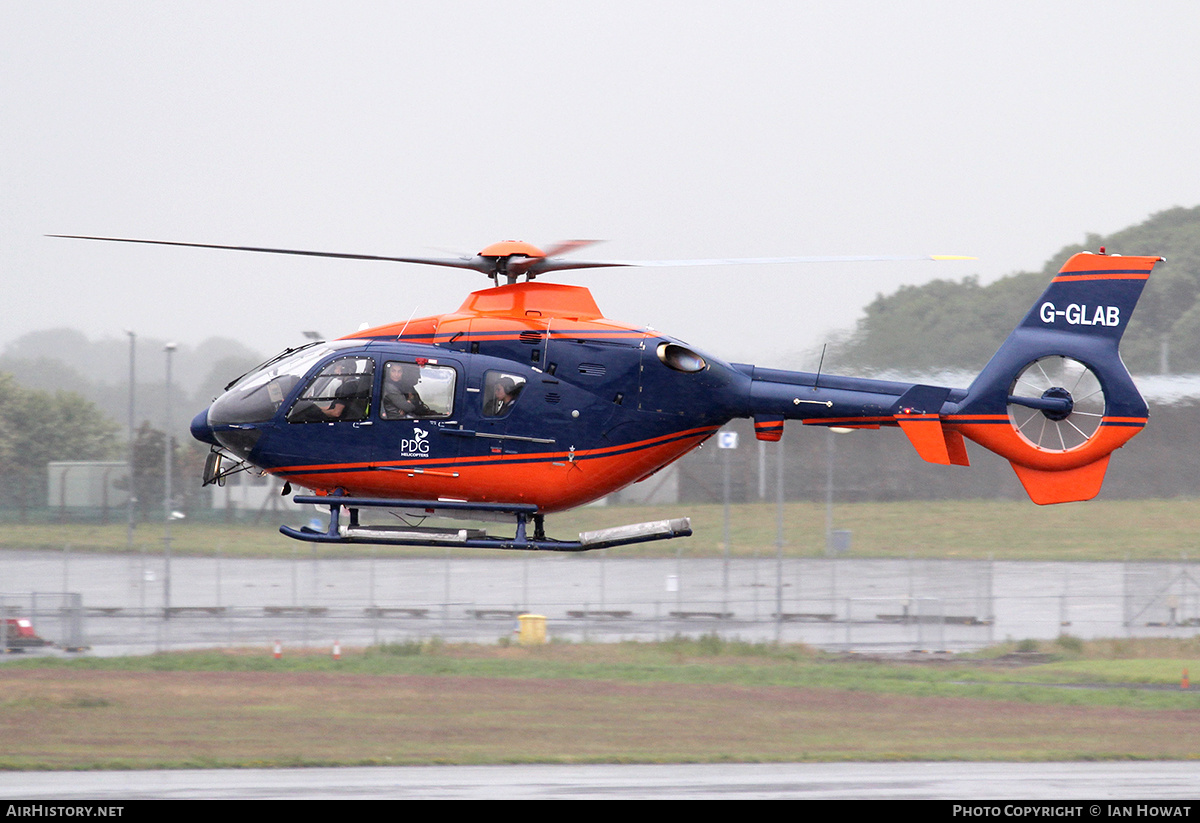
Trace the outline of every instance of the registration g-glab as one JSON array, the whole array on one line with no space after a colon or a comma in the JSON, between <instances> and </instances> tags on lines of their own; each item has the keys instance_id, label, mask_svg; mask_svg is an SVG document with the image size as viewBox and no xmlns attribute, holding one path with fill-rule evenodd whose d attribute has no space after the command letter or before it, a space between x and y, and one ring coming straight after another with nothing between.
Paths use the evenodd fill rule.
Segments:
<instances>
[{"instance_id":1,"label":"registration g-glab","mask_svg":"<svg viewBox=\"0 0 1200 823\"><path fill-rule=\"evenodd\" d=\"M1064 309L1056 309L1054 303L1044 301L1040 308L1040 316L1042 321L1047 324L1053 324L1057 318L1064 318L1069 325L1092 325L1114 327L1120 325L1120 311L1118 306L1097 306L1092 312L1087 305L1071 303Z\"/></svg>"}]
</instances>

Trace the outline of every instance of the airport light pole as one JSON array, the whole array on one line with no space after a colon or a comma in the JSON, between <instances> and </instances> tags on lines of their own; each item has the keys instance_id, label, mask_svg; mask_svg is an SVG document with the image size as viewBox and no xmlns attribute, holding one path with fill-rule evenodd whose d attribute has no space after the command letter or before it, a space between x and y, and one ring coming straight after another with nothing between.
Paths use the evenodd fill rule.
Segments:
<instances>
[{"instance_id":1,"label":"airport light pole","mask_svg":"<svg viewBox=\"0 0 1200 823\"><path fill-rule=\"evenodd\" d=\"M826 491L825 531L827 555L830 551L832 544L833 514L833 483L835 452L835 441L834 432L831 427L827 432Z\"/></svg>"},{"instance_id":2,"label":"airport light pole","mask_svg":"<svg viewBox=\"0 0 1200 823\"><path fill-rule=\"evenodd\" d=\"M173 424L171 395L172 389L172 356L177 347L177 343L171 342L165 345L166 363L166 389L164 447L164 619L170 619L171 601L171 542L170 525L172 517L172 500L173 496L172 479L172 465L173 461L171 432Z\"/></svg>"},{"instance_id":3,"label":"airport light pole","mask_svg":"<svg viewBox=\"0 0 1200 823\"><path fill-rule=\"evenodd\" d=\"M842 427L829 427L827 438L826 493L826 513L825 517L826 551L827 555L836 554L835 549L845 549L846 547L834 545L833 513L834 493L834 481L835 443L837 435L852 433L854 429Z\"/></svg>"},{"instance_id":4,"label":"airport light pole","mask_svg":"<svg viewBox=\"0 0 1200 823\"><path fill-rule=\"evenodd\" d=\"M129 379L128 402L128 437L127 450L128 472L127 539L127 548L132 554L135 522L135 506L136 502L134 477L135 409L135 353L136 335L134 331L126 329L126 333L129 338Z\"/></svg>"},{"instance_id":5,"label":"airport light pole","mask_svg":"<svg viewBox=\"0 0 1200 823\"><path fill-rule=\"evenodd\" d=\"M784 517L784 502L785 498L784 485L784 461L785 455L782 439L775 445L776 457L776 611L776 644L781 641L783 617L783 600L782 596L783 582Z\"/></svg>"},{"instance_id":6,"label":"airport light pole","mask_svg":"<svg viewBox=\"0 0 1200 823\"><path fill-rule=\"evenodd\" d=\"M726 431L721 431L718 436L718 445L723 457L723 552L723 584L722 621L728 612L730 547L731 540L730 521L730 453L738 447L738 437L736 432Z\"/></svg>"},{"instance_id":7,"label":"airport light pole","mask_svg":"<svg viewBox=\"0 0 1200 823\"><path fill-rule=\"evenodd\" d=\"M128 434L127 452L128 470L127 537L127 550L132 555L133 551L137 501L136 494L135 469L136 461L135 439L136 345L136 332L127 328L125 332L129 338ZM143 550L137 586L139 593L139 607L144 617L145 601L145 558Z\"/></svg>"}]
</instances>

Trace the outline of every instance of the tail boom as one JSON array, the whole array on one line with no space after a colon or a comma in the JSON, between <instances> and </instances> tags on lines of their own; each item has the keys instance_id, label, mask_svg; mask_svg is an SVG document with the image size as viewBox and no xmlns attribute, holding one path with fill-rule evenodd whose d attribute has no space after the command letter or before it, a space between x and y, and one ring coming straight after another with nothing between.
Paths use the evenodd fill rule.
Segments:
<instances>
[{"instance_id":1,"label":"tail boom","mask_svg":"<svg viewBox=\"0 0 1200 823\"><path fill-rule=\"evenodd\" d=\"M1007 459L1034 503L1047 504L1087 500L1099 494L1111 453L1137 435L1148 421L1147 407L1119 356L1119 343L1151 271L1163 258L1082 253L1072 256L967 390L934 386L745 367L751 386L746 416L753 416L758 440L779 441L786 420L797 420L805 424L853 428L900 427L923 460L942 465L970 465L964 440L972 441Z\"/></svg>"}]
</instances>

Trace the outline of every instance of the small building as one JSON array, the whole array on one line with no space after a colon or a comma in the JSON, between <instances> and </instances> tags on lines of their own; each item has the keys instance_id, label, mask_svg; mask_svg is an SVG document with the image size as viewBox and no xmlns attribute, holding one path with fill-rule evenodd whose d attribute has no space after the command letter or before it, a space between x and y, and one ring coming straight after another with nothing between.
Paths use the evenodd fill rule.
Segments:
<instances>
[{"instance_id":1,"label":"small building","mask_svg":"<svg viewBox=\"0 0 1200 823\"><path fill-rule=\"evenodd\" d=\"M126 507L130 497L129 467L127 462L87 461L56 461L47 463L47 505L51 508L81 508L107 510Z\"/></svg>"}]
</instances>

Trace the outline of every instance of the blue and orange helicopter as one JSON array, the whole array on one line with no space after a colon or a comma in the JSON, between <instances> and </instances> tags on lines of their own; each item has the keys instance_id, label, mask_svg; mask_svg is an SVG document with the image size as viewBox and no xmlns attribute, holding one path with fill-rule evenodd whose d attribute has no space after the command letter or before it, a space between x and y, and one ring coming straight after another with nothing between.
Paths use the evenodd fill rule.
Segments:
<instances>
[{"instance_id":1,"label":"blue and orange helicopter","mask_svg":"<svg viewBox=\"0 0 1200 823\"><path fill-rule=\"evenodd\" d=\"M306 541L565 551L580 551L691 535L687 517L581 533L577 540L555 540L545 534L545 516L588 503L652 475L704 442L734 418L752 418L757 439L778 442L789 419L807 425L869 429L900 427L921 458L932 463L967 466L966 438L1008 459L1031 499L1038 505L1087 500L1098 495L1111 454L1144 428L1148 409L1119 356L1119 342L1150 274L1162 257L1082 253L1073 256L967 389L770 369L726 362L661 333L606 319L586 288L536 280L549 272L615 266L661 266L911 259L871 257L642 261L588 261L560 256L588 244L571 241L545 251L518 240L493 244L471 257L402 257L70 235L87 239L447 266L483 272L494 286L470 294L458 311L376 327L286 351L235 380L190 424L193 437L211 446L203 483L222 483L233 471L256 470L309 490L295 502L329 506L327 528L281 526L282 534ZM515 524L514 536L495 536L480 528L434 528L410 523L434 516ZM383 508L400 516L395 524L368 525L360 511Z\"/></svg>"}]
</instances>

